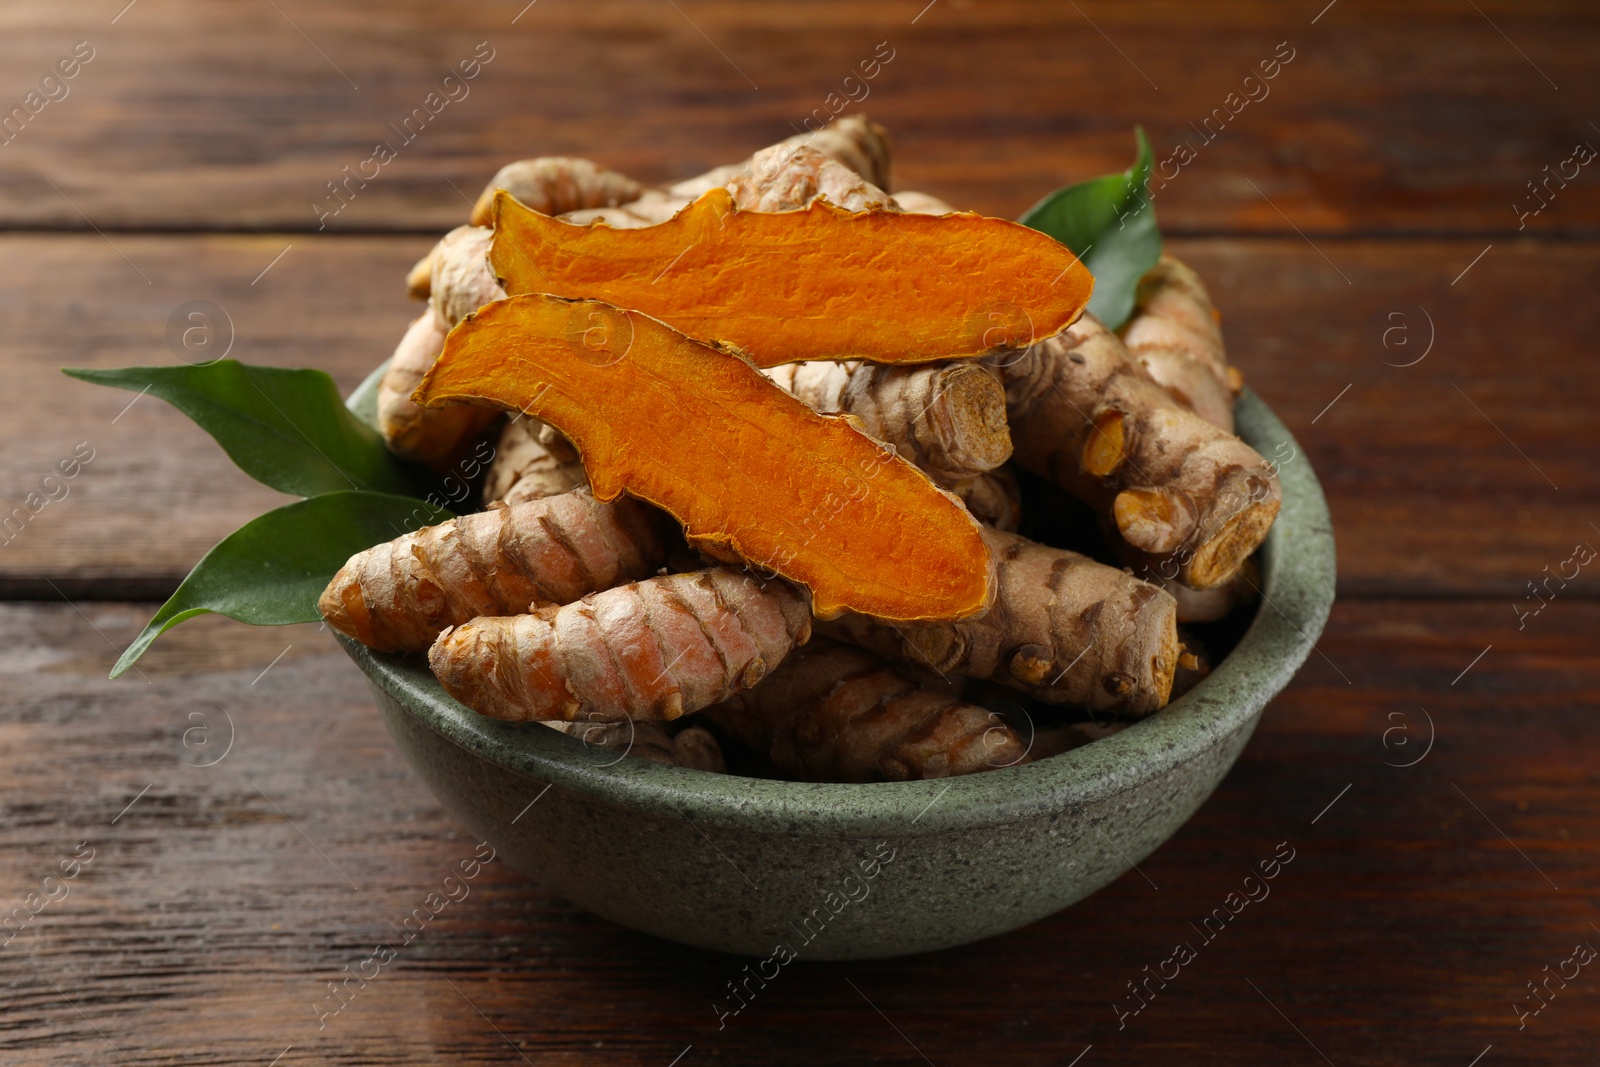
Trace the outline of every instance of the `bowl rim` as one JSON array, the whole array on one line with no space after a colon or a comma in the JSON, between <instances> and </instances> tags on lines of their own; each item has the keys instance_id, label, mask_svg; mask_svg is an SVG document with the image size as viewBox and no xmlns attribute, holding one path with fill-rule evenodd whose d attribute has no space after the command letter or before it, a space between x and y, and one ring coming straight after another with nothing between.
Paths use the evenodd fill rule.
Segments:
<instances>
[{"instance_id":1,"label":"bowl rim","mask_svg":"<svg viewBox=\"0 0 1600 1067\"><path fill-rule=\"evenodd\" d=\"M1261 550L1261 607L1237 646L1195 687L1161 711L1109 737L1038 762L945 779L872 783L809 783L760 779L667 766L589 746L573 736L532 724L510 724L480 716L445 694L420 657L377 654L344 635L335 635L372 684L440 737L530 781L528 810L551 784L600 802L737 829L868 837L890 834L913 837L978 826L994 826L1096 804L1197 759L1254 720L1306 660L1322 630L1335 593L1335 546L1325 498L1305 452L1266 404L1247 387L1237 399L1237 433L1259 451L1292 457L1279 467L1283 507ZM387 363L373 372L349 398L350 409L370 423L376 422L376 391Z\"/></svg>"}]
</instances>

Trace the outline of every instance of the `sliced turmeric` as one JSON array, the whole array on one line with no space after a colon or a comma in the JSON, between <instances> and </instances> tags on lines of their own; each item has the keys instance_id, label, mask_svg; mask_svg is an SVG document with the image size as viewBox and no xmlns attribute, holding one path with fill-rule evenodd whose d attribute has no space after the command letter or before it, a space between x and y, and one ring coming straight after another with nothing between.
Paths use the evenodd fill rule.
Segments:
<instances>
[{"instance_id":1,"label":"sliced turmeric","mask_svg":"<svg viewBox=\"0 0 1600 1067\"><path fill-rule=\"evenodd\" d=\"M733 345L767 368L796 360L861 359L881 363L917 363L979 356L1014 343L1020 328L1034 341L1057 334L1080 315L1093 287L1089 273L1065 245L1016 223L970 214L932 216L877 209L854 214L818 199L802 211L771 213L739 211L726 188L713 188L666 223L627 231L600 225L581 227L533 211L506 194L497 194L491 262L506 291L602 300L659 318L695 338Z\"/></svg>"},{"instance_id":2,"label":"sliced turmeric","mask_svg":"<svg viewBox=\"0 0 1600 1067\"><path fill-rule=\"evenodd\" d=\"M917 469L856 430L845 418L818 415L735 355L693 340L646 315L594 301L568 301L545 295L525 295L488 305L451 333L444 352L415 395L426 406L466 401L522 411L552 425L579 449L595 496L609 501L625 491L662 508L683 523L691 543L721 560L749 562L809 587L819 618L847 609L894 620L957 619L985 610L991 597L990 559L977 525L956 498L938 489Z\"/></svg>"},{"instance_id":3,"label":"sliced turmeric","mask_svg":"<svg viewBox=\"0 0 1600 1067\"><path fill-rule=\"evenodd\" d=\"M605 504L580 490L548 498L479 512L404 535L353 556L337 574L319 599L319 608L332 628L382 652L427 650L442 629L484 615L516 614L540 605L569 603L588 593L654 573L666 556L662 515L628 498Z\"/></svg>"},{"instance_id":4,"label":"sliced turmeric","mask_svg":"<svg viewBox=\"0 0 1600 1067\"><path fill-rule=\"evenodd\" d=\"M671 720L721 701L757 683L810 635L811 617L803 595L781 580L761 581L731 568L717 567L702 571L654 577L592 594L573 604L515 617L482 617L440 634L428 657L434 673L447 692L478 712L506 721L551 720Z\"/></svg>"}]
</instances>

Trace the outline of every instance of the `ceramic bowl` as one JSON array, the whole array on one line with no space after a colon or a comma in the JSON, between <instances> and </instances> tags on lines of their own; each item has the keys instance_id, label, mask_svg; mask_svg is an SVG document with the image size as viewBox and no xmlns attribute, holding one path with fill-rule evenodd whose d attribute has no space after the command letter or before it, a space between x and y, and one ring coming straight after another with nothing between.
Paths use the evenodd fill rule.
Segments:
<instances>
[{"instance_id":1,"label":"ceramic bowl","mask_svg":"<svg viewBox=\"0 0 1600 1067\"><path fill-rule=\"evenodd\" d=\"M600 749L536 724L516 726L481 717L445 694L420 659L379 655L345 639L345 649L367 677L383 718L409 762L446 807L506 862L580 907L625 926L685 944L758 957L859 960L930 951L1007 932L1063 909L1107 885L1152 852L1197 810L1236 760L1269 701L1288 683L1320 634L1334 596L1335 553L1327 506L1309 462L1298 448L1281 470L1283 509L1261 552L1263 604L1238 644L1198 686L1156 715L1092 744L1039 762L950 779L876 784L812 784L754 779L674 768ZM1263 402L1247 390L1237 405L1238 433L1265 455L1284 455L1294 439ZM369 380L351 406L371 418L373 382Z\"/></svg>"}]
</instances>

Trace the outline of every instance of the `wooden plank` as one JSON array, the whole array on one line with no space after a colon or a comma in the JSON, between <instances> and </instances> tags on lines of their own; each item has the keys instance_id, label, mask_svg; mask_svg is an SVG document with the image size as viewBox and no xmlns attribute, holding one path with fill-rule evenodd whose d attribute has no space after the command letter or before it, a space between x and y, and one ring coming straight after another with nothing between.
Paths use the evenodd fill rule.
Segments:
<instances>
[{"instance_id":1,"label":"wooden plank","mask_svg":"<svg viewBox=\"0 0 1600 1067\"><path fill-rule=\"evenodd\" d=\"M1583 398L1600 394L1600 309L1585 295L1600 283L1593 244L1497 244L1452 285L1484 248L1476 241L1393 243L1291 239L1173 241L1209 279L1224 313L1232 356L1305 447L1292 462L1313 461L1330 497L1341 554L1341 587L1344 594L1527 596L1527 584L1568 557L1575 542L1600 539L1590 505L1600 490L1600 432ZM0 595L114 597L164 596L211 543L282 499L241 476L207 437L162 403L89 386L60 377L59 366L172 363L166 325L173 310L191 299L213 300L234 322L234 357L265 364L322 366L348 389L389 352L416 306L404 301L398 279L430 242L424 237L342 238L291 236L112 237L0 237L5 274L0 300L9 328L0 348L17 402L0 425L0 515L9 515L81 441L96 453L62 501L48 504L0 550Z\"/></svg>"},{"instance_id":2,"label":"wooden plank","mask_svg":"<svg viewBox=\"0 0 1600 1067\"><path fill-rule=\"evenodd\" d=\"M1600 1039L1594 975L1586 969L1520 1030L1512 1005L1580 942L1600 943L1593 927L1600 800L1586 744L1600 677L1592 649L1600 603L1558 601L1520 633L1501 604L1340 603L1309 666L1271 709L1234 772L1192 822L1128 876L1079 906L1006 937L928 957L844 966L795 962L720 1030L714 1009L744 961L649 940L590 917L491 863L461 900L320 1031L313 1004L377 945L474 845L439 808L387 740L358 673L314 626L258 631L216 619L185 623L119 683L103 681L113 650L136 631L144 605L0 605L0 751L9 770L0 790L0 903L9 910L86 841L95 854L65 898L44 908L0 954L0 1049L8 1063L268 1063L291 1045L280 1064L543 1063L788 1063L802 1047L809 1062L1041 1062L1115 1064L1318 1063L1313 1045L1336 1064L1467 1064L1492 1043L1494 1062L1581 1064ZM1285 842L1295 855L1259 900L1206 942L1196 926ZM1198 954L1134 1016L1127 990L1182 942Z\"/></svg>"},{"instance_id":3,"label":"wooden plank","mask_svg":"<svg viewBox=\"0 0 1600 1067\"><path fill-rule=\"evenodd\" d=\"M80 39L95 58L0 151L0 224L32 227L317 229L326 189L388 142L396 153L328 225L337 231L441 229L453 225L497 166L527 155L589 155L650 181L681 177L742 156L846 105L886 123L898 140L900 187L930 186L963 206L1012 217L1056 185L1126 167L1133 124L1146 125L1161 159L1176 157L1157 205L1169 232L1517 231L1534 182L1559 169L1579 140L1600 144L1582 93L1596 41L1596 11L1578 3L1319 1L1282 4L1072 3L860 3L831 0L786 9L724 0L529 5L523 0L393 3L383 9L295 0L239 7L184 0L142 0L113 20L124 0L75 5L19 0L0 11L0 66L14 74L0 102L7 110ZM1525 222L1536 233L1593 234L1600 216L1589 170L1549 187L1549 206ZM410 138L395 130L482 41L494 59ZM1277 53L1294 58L1265 84L1243 81ZM892 59L868 83L843 83L876 53Z\"/></svg>"}]
</instances>

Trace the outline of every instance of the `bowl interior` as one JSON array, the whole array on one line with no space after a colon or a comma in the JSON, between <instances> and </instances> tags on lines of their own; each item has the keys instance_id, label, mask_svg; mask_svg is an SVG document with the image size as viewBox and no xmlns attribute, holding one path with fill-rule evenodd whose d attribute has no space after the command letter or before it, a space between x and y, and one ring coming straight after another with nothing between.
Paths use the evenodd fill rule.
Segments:
<instances>
[{"instance_id":1,"label":"bowl interior","mask_svg":"<svg viewBox=\"0 0 1600 1067\"><path fill-rule=\"evenodd\" d=\"M681 769L590 747L573 737L536 725L513 725L482 717L445 694L421 658L377 654L341 636L345 648L372 680L441 737L517 773L616 804L678 813L716 825L854 834L931 834L977 824L994 825L1103 800L1137 782L1171 771L1254 718L1302 664L1321 631L1334 596L1335 558L1331 524L1321 489L1304 453L1265 403L1246 388L1235 413L1240 436L1264 454L1298 456L1280 468L1283 508L1261 551L1261 606L1237 646L1194 688L1160 712L1112 736L1039 762L942 780L862 784L795 783ZM349 407L368 422L375 422L376 390L382 366L351 395Z\"/></svg>"}]
</instances>

